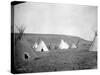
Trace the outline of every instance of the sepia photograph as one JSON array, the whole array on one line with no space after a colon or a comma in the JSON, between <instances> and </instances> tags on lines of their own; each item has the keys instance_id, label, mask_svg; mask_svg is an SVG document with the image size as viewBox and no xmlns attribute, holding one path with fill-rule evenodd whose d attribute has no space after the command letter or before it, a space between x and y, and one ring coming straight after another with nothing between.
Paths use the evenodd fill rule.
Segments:
<instances>
[{"instance_id":1,"label":"sepia photograph","mask_svg":"<svg viewBox=\"0 0 100 75\"><path fill-rule=\"evenodd\" d=\"M86 70L90 69L97 69L98 67L97 61L98 55L98 50L97 44L98 40L98 36L97 31L98 33L97 27L98 29L97 20L97 12L98 8L97 6L83 5L74 4L58 3L37 2L20 1L12 1L11 4L11 73L17 74L24 73L30 73L47 72L66 71Z\"/></svg>"}]
</instances>

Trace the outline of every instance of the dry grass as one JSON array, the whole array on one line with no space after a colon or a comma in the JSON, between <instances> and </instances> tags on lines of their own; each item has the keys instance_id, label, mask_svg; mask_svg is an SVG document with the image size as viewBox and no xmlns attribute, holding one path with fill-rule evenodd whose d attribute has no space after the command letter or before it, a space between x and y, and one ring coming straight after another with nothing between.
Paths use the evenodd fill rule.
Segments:
<instances>
[{"instance_id":1,"label":"dry grass","mask_svg":"<svg viewBox=\"0 0 100 75\"><path fill-rule=\"evenodd\" d=\"M23 73L38 72L60 71L75 70L91 69L93 69L97 67L97 52L93 52L89 51L88 50L90 46L90 42L88 41L82 40L81 38L79 45L80 46L76 49L61 50L59 49L51 49L50 52L37 52L33 49L31 48L32 44L35 40L34 41L34 36L30 35L32 36L25 35L24 39L20 41L18 41L15 49L16 53L16 54L20 54L15 57L16 64L15 62L15 73ZM21 61L23 59L19 59L23 54L24 51L29 52L30 56L31 56L29 60L25 60ZM58 39L56 36L55 40L59 40L59 36ZM75 42L75 39L79 39L80 38L75 38L73 39ZM53 40L51 39L48 40L51 41ZM42 39L46 39L44 38L42 37ZM58 42L54 41L57 43L60 43ZM48 41L46 42L47 44L48 42ZM19 58L16 57L18 56ZM85 45L82 45L83 44Z\"/></svg>"}]
</instances>

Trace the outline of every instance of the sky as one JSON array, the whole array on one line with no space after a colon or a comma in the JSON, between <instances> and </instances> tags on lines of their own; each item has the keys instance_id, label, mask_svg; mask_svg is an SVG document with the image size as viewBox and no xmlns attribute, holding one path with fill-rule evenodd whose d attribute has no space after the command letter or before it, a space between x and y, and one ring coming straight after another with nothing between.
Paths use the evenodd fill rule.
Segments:
<instances>
[{"instance_id":1,"label":"sky","mask_svg":"<svg viewBox=\"0 0 100 75\"><path fill-rule=\"evenodd\" d=\"M14 6L14 25L19 26L19 27L23 25L26 29L25 28L25 33L29 33L44 34L57 34L68 35L77 36L82 38L86 40L93 40L94 36L94 31L97 30L97 7L95 6L78 5L66 4L47 3L32 2L27 2L29 3L25 3L19 4ZM17 31L15 26L15 32Z\"/></svg>"}]
</instances>

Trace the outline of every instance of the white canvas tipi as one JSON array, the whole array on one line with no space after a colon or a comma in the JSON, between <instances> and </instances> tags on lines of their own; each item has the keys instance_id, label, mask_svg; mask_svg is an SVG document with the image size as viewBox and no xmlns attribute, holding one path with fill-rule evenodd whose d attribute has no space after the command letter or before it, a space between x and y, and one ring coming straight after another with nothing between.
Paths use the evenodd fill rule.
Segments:
<instances>
[{"instance_id":1,"label":"white canvas tipi","mask_svg":"<svg viewBox=\"0 0 100 75\"><path fill-rule=\"evenodd\" d=\"M63 41L65 40L61 40L61 42L59 46L60 49L68 49L69 47L69 45L65 42Z\"/></svg>"},{"instance_id":2,"label":"white canvas tipi","mask_svg":"<svg viewBox=\"0 0 100 75\"><path fill-rule=\"evenodd\" d=\"M97 43L98 39L97 36L97 32L96 30L95 35L93 41L89 50L90 51L97 51Z\"/></svg>"},{"instance_id":3,"label":"white canvas tipi","mask_svg":"<svg viewBox=\"0 0 100 75\"><path fill-rule=\"evenodd\" d=\"M41 40L37 48L36 47L36 51L45 52L49 51L47 47L43 41Z\"/></svg>"},{"instance_id":4,"label":"white canvas tipi","mask_svg":"<svg viewBox=\"0 0 100 75\"><path fill-rule=\"evenodd\" d=\"M38 46L38 45L35 41L35 45L34 43L33 48L35 48L35 50Z\"/></svg>"},{"instance_id":5,"label":"white canvas tipi","mask_svg":"<svg viewBox=\"0 0 100 75\"><path fill-rule=\"evenodd\" d=\"M90 48L90 51L97 51L97 37L96 37L92 44Z\"/></svg>"},{"instance_id":6,"label":"white canvas tipi","mask_svg":"<svg viewBox=\"0 0 100 75\"><path fill-rule=\"evenodd\" d=\"M71 47L72 48L77 48L77 46L73 43Z\"/></svg>"}]
</instances>

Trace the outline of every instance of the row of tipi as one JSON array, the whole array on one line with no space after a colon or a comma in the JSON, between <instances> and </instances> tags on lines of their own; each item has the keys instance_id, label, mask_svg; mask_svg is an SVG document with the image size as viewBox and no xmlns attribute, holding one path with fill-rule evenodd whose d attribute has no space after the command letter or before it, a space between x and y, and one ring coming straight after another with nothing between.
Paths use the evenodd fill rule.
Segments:
<instances>
[{"instance_id":1,"label":"row of tipi","mask_svg":"<svg viewBox=\"0 0 100 75\"><path fill-rule=\"evenodd\" d=\"M68 43L67 43L63 40L61 40L61 42L59 46L59 49L69 49L70 47ZM72 48L77 48L77 46L73 43L71 47Z\"/></svg>"},{"instance_id":2,"label":"row of tipi","mask_svg":"<svg viewBox=\"0 0 100 75\"><path fill-rule=\"evenodd\" d=\"M45 51L44 52L50 51L49 50L44 42L44 41L41 40L39 44L38 45L35 41L35 45L34 43L33 48L35 48L36 51L43 51L41 52ZM68 43L63 40L62 39L59 45L59 49L69 49L70 47ZM72 48L77 48L77 46L73 43L71 47Z\"/></svg>"}]
</instances>

